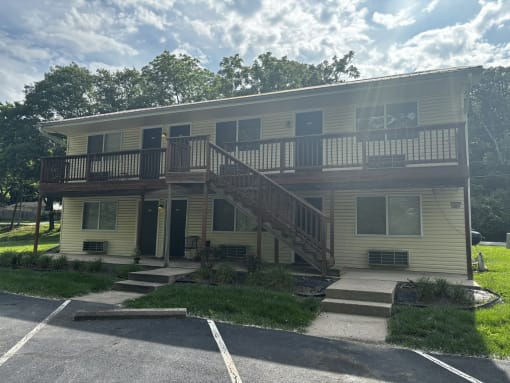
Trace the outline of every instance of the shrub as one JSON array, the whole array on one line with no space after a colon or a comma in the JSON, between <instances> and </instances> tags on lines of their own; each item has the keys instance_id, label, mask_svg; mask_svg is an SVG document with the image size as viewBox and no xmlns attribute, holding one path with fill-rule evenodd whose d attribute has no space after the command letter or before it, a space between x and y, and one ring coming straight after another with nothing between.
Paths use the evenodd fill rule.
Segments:
<instances>
[{"instance_id":1,"label":"shrub","mask_svg":"<svg viewBox=\"0 0 510 383\"><path fill-rule=\"evenodd\" d=\"M50 256L46 255L42 255L38 257L36 266L40 269L47 269L50 267L51 263L52 260Z\"/></svg>"},{"instance_id":2,"label":"shrub","mask_svg":"<svg viewBox=\"0 0 510 383\"><path fill-rule=\"evenodd\" d=\"M99 272L101 271L103 267L103 263L101 258L98 258L93 261L88 263L87 268L88 271L91 272Z\"/></svg>"},{"instance_id":3,"label":"shrub","mask_svg":"<svg viewBox=\"0 0 510 383\"><path fill-rule=\"evenodd\" d=\"M294 279L292 275L289 271L282 267L271 267L273 268L263 269L257 270L248 274L246 282L248 285L262 287L270 290L285 291L292 291L294 287Z\"/></svg>"},{"instance_id":4,"label":"shrub","mask_svg":"<svg viewBox=\"0 0 510 383\"><path fill-rule=\"evenodd\" d=\"M196 270L193 274L193 278L198 281L210 280L214 277L214 272L210 266L204 265L206 266L202 266Z\"/></svg>"},{"instance_id":5,"label":"shrub","mask_svg":"<svg viewBox=\"0 0 510 383\"><path fill-rule=\"evenodd\" d=\"M86 269L86 265L85 262L78 260L73 260L71 264L73 270L78 271L83 271Z\"/></svg>"},{"instance_id":6,"label":"shrub","mask_svg":"<svg viewBox=\"0 0 510 383\"><path fill-rule=\"evenodd\" d=\"M134 272L142 270L142 267L136 264L132 264L128 265L123 265L115 268L115 273L117 277L123 279L127 279L130 272Z\"/></svg>"},{"instance_id":7,"label":"shrub","mask_svg":"<svg viewBox=\"0 0 510 383\"><path fill-rule=\"evenodd\" d=\"M217 283L224 284L231 284L235 282L236 280L236 273L234 269L231 265L227 264L221 264L217 269L215 273L215 280Z\"/></svg>"},{"instance_id":8,"label":"shrub","mask_svg":"<svg viewBox=\"0 0 510 383\"><path fill-rule=\"evenodd\" d=\"M60 255L59 257L55 258L53 258L51 264L51 268L55 270L64 270L68 268L69 263L67 257L64 255Z\"/></svg>"},{"instance_id":9,"label":"shrub","mask_svg":"<svg viewBox=\"0 0 510 383\"><path fill-rule=\"evenodd\" d=\"M1 254L0 255L0 266L5 267L15 267L17 263L17 259L18 253L13 251L7 251Z\"/></svg>"},{"instance_id":10,"label":"shrub","mask_svg":"<svg viewBox=\"0 0 510 383\"><path fill-rule=\"evenodd\" d=\"M19 265L20 266L26 268L31 268L36 267L39 256L38 254L28 253L24 253L24 255L21 259Z\"/></svg>"}]
</instances>

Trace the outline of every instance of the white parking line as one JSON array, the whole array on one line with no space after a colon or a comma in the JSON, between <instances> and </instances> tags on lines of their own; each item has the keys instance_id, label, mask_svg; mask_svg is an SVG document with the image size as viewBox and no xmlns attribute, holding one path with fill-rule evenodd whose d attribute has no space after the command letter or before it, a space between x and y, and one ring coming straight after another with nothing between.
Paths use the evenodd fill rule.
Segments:
<instances>
[{"instance_id":1,"label":"white parking line","mask_svg":"<svg viewBox=\"0 0 510 383\"><path fill-rule=\"evenodd\" d=\"M440 366L454 374L465 379L466 380L472 383L483 383L483 382L461 371L446 363L445 363L438 359L430 355L423 352L416 350L412 350L416 353L427 359L432 362Z\"/></svg>"},{"instance_id":2,"label":"white parking line","mask_svg":"<svg viewBox=\"0 0 510 383\"><path fill-rule=\"evenodd\" d=\"M214 321L210 320L207 320L213 336L217 344L226 366L232 383L243 383L233 361L229 352L216 326Z\"/></svg>"},{"instance_id":3,"label":"white parking line","mask_svg":"<svg viewBox=\"0 0 510 383\"><path fill-rule=\"evenodd\" d=\"M15 345L4 354L0 359L0 367L16 353L20 349L37 333L55 316L65 308L72 300L67 300L62 303L59 307L50 314L41 322L33 329L27 334Z\"/></svg>"}]
</instances>

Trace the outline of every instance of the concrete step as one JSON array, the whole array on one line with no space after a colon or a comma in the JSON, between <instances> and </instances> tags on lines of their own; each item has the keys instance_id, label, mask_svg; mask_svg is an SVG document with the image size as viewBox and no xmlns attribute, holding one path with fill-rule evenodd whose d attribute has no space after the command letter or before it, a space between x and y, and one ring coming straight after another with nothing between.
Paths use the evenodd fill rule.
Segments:
<instances>
[{"instance_id":1,"label":"concrete step","mask_svg":"<svg viewBox=\"0 0 510 383\"><path fill-rule=\"evenodd\" d=\"M142 293L148 293L153 291L161 287L166 285L166 284L150 282L139 281L131 280L122 280L124 281L119 281L114 284L112 288L114 290L126 291Z\"/></svg>"},{"instance_id":2,"label":"concrete step","mask_svg":"<svg viewBox=\"0 0 510 383\"><path fill-rule=\"evenodd\" d=\"M352 300L387 303L392 303L396 282L390 281L371 279L372 280L360 279L343 278L338 281L330 285L326 290L326 298Z\"/></svg>"},{"instance_id":3,"label":"concrete step","mask_svg":"<svg viewBox=\"0 0 510 383\"><path fill-rule=\"evenodd\" d=\"M393 295L391 292L369 291L352 290L344 289L326 289L326 298L352 300L371 302L388 303L393 303Z\"/></svg>"},{"instance_id":4,"label":"concrete step","mask_svg":"<svg viewBox=\"0 0 510 383\"><path fill-rule=\"evenodd\" d=\"M165 268L161 268L163 269L147 270L143 271L131 272L128 275L128 279L131 280L149 282L168 284L174 283L177 277L187 275L193 272L193 269L176 271L175 269Z\"/></svg>"},{"instance_id":5,"label":"concrete step","mask_svg":"<svg viewBox=\"0 0 510 383\"><path fill-rule=\"evenodd\" d=\"M392 304L388 303L375 302L371 302L352 300L338 299L326 298L321 303L322 311L337 313L359 315L382 317L389 317L391 314L391 310Z\"/></svg>"}]
</instances>

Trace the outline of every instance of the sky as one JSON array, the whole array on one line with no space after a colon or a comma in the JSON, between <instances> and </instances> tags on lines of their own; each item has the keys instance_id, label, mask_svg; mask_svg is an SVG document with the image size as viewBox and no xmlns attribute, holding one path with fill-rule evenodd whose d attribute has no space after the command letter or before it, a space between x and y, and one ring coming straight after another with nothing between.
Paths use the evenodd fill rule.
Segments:
<instances>
[{"instance_id":1,"label":"sky","mask_svg":"<svg viewBox=\"0 0 510 383\"><path fill-rule=\"evenodd\" d=\"M126 67L140 69L165 50L175 53L183 53L199 58L203 66L216 72L221 58L239 53L248 65L260 54L269 51L279 57L283 56L306 63L318 63L335 55L342 56L350 50L355 52L354 64L365 78L456 66L510 66L510 0L233 0L0 0L0 102L22 101L24 86L41 80L50 67L75 62L94 71L99 68L114 70Z\"/></svg>"}]
</instances>

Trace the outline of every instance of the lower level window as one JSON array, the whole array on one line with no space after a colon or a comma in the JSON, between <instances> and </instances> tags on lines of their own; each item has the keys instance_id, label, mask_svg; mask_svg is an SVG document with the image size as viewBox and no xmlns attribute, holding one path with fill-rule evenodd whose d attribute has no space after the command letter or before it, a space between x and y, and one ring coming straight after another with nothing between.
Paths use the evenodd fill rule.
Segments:
<instances>
[{"instance_id":1,"label":"lower level window","mask_svg":"<svg viewBox=\"0 0 510 383\"><path fill-rule=\"evenodd\" d=\"M237 209L227 201L223 199L214 199L213 229L215 231L234 231L243 232L256 230L256 221L251 217L243 213L241 210Z\"/></svg>"},{"instance_id":2,"label":"lower level window","mask_svg":"<svg viewBox=\"0 0 510 383\"><path fill-rule=\"evenodd\" d=\"M421 235L421 209L419 196L375 196L373 197L357 197L357 234L388 235Z\"/></svg>"},{"instance_id":3,"label":"lower level window","mask_svg":"<svg viewBox=\"0 0 510 383\"><path fill-rule=\"evenodd\" d=\"M99 202L84 202L83 209L82 229L97 230L116 230L117 210L117 202L107 201L101 201Z\"/></svg>"}]
</instances>

